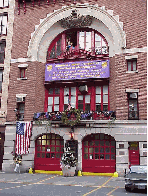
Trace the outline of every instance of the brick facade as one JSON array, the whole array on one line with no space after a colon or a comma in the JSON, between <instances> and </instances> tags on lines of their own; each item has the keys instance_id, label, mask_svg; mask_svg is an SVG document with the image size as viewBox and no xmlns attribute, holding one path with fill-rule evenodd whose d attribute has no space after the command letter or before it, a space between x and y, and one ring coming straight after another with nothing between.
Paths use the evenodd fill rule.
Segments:
<instances>
[{"instance_id":1,"label":"brick facade","mask_svg":"<svg viewBox=\"0 0 148 196\"><path fill-rule=\"evenodd\" d=\"M140 114L140 119L142 120L146 119L145 111L146 105L146 53L133 53L138 55L138 73L126 73L127 67L125 57L131 54L124 54L116 55L112 58L110 58L111 69L110 86L110 100L111 110L116 110L117 114L117 119L123 120L127 119L128 108L127 101L127 93L125 92L125 88L140 88L139 96L138 98ZM7 120L11 121L15 119L13 110L16 104L15 95L18 93L26 93L27 95L25 103L25 120L32 120L33 113L39 111L43 111L44 99L44 64L36 62L27 62L28 66L27 71L27 80L17 80L19 73L18 63L13 63L11 67L10 74L9 92L8 107L8 111ZM113 10L113 14L119 16L119 20L123 22L123 28L126 34L126 49L135 48L140 48L146 46L146 3L144 0L140 5L138 1L121 1L119 4L117 0L114 4L112 2L102 1L97 2L98 6L105 6L105 10ZM14 28L13 35L12 54L12 59L27 58L27 54L28 46L31 34L34 30L35 26L39 24L41 19L45 18L48 13L52 13L54 9L55 10L62 8L62 5L57 3L53 6L41 5L40 8L37 4L33 9L28 2L25 15L22 8L19 15L15 12ZM88 4L92 4L97 3L92 1ZM16 5L17 8L17 2Z\"/></svg>"},{"instance_id":2,"label":"brick facade","mask_svg":"<svg viewBox=\"0 0 148 196\"><path fill-rule=\"evenodd\" d=\"M132 0L128 1L118 0L113 1L101 0L99 1L89 1L89 5L93 5L97 4L98 8L91 8L90 15L98 9L100 8L98 16L92 26L98 28L97 21L100 22L99 17L107 16L106 27L102 21L101 25L107 29L104 33L110 42L110 46L112 54L109 59L110 63L109 93L110 105L110 111L116 111L116 120L114 125L108 128L108 121L96 121L92 125L90 121L85 128L75 128L74 140L78 140L79 150L79 156L78 161L80 170L82 167L82 141L85 136L94 133L101 133L111 135L116 139L116 171L123 173L125 168L129 168L129 163L128 146L130 141L138 141L140 149L140 164L146 164L146 157L143 156L142 145L146 143L147 97L147 54L146 52L147 40L146 36L147 32L146 7L146 1ZM15 136L16 126L15 128L16 116L14 110L17 106L16 99L16 94L26 94L25 101L25 106L24 121L32 121L34 113L40 112L44 112L45 92L45 87L44 83L45 79L45 65L44 58L47 53L44 46L55 38L54 32L62 32L57 23L58 19L57 18L63 17L69 12L69 7L62 11L62 6L68 6L69 2L62 3L57 1L55 5L51 2L47 5L41 1L40 8L35 2L35 7L33 8L31 3L27 2L26 13L24 14L23 8L21 5L20 15L16 12L17 8L17 2L15 2L12 44L10 74L8 68L9 82L9 88L6 124L6 141L13 140L9 138L12 133L13 137L15 141ZM71 128L60 128L58 124L56 125L50 130L45 131L45 125L38 127L34 123L33 128L33 135L31 139L31 153L24 158L24 168L33 167L34 163L35 141L39 134L52 132L59 135L64 138L64 142L70 139L69 132ZM127 89L134 89L138 91L139 120L128 120L128 98ZM137 61L137 71L129 72L127 70L127 63L126 59L136 55ZM6 171L11 164L11 170L14 166L10 156L8 159L8 147L5 143L6 152L4 158L3 170ZM20 79L20 69L18 66L21 64L27 64L26 79ZM124 156L119 156L119 152L120 150L118 144L122 142L125 146L125 152ZM113 35L110 26L110 20L117 30ZM44 32L46 26L53 22L48 32ZM33 48L38 41L41 42L34 48ZM126 41L126 47L124 47L123 41ZM11 144L10 149L13 149L14 144ZM70 5L72 10L74 5ZM119 47L119 52L115 49ZM39 57L43 55L43 60ZM49 13L53 16L50 18ZM82 1L78 3L86 3ZM85 4L87 10L88 5ZM79 11L83 11L81 7ZM63 15L59 15L61 11ZM40 20L44 18L44 22ZM115 40L119 38L123 40ZM55 11L58 10L58 15ZM123 38L124 33L125 33L125 37Z\"/></svg>"}]
</instances>

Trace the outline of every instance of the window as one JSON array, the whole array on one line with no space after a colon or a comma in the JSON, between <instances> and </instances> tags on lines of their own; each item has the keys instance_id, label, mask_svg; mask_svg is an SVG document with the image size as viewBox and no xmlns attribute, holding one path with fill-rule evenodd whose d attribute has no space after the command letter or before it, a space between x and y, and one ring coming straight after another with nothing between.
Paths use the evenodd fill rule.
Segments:
<instances>
[{"instance_id":1,"label":"window","mask_svg":"<svg viewBox=\"0 0 148 196\"><path fill-rule=\"evenodd\" d=\"M129 105L129 120L136 120L137 119L138 120L139 119L138 108L138 94L136 93L128 93Z\"/></svg>"},{"instance_id":2,"label":"window","mask_svg":"<svg viewBox=\"0 0 148 196\"><path fill-rule=\"evenodd\" d=\"M127 60L127 71L136 71L137 69L137 59L129 59L131 60Z\"/></svg>"},{"instance_id":3,"label":"window","mask_svg":"<svg viewBox=\"0 0 148 196\"><path fill-rule=\"evenodd\" d=\"M62 45L61 41L62 39L61 38L57 41L56 42L52 48L50 54L50 58L54 58L53 59L61 55L61 51L63 51L61 49Z\"/></svg>"},{"instance_id":4,"label":"window","mask_svg":"<svg viewBox=\"0 0 148 196\"><path fill-rule=\"evenodd\" d=\"M20 68L20 78L26 78L26 68Z\"/></svg>"},{"instance_id":5,"label":"window","mask_svg":"<svg viewBox=\"0 0 148 196\"><path fill-rule=\"evenodd\" d=\"M48 103L48 112L54 112L52 111L58 112L59 110L60 99L59 95L60 93L60 89L58 88L49 88Z\"/></svg>"},{"instance_id":6,"label":"window","mask_svg":"<svg viewBox=\"0 0 148 196\"><path fill-rule=\"evenodd\" d=\"M76 105L76 87L65 87L64 90L64 110L66 110L68 106L69 103L72 107L74 107L75 109Z\"/></svg>"},{"instance_id":7,"label":"window","mask_svg":"<svg viewBox=\"0 0 148 196\"><path fill-rule=\"evenodd\" d=\"M119 148L122 149L124 148L124 144L119 144Z\"/></svg>"},{"instance_id":8,"label":"window","mask_svg":"<svg viewBox=\"0 0 148 196\"><path fill-rule=\"evenodd\" d=\"M25 96L27 95L22 95L18 94L20 95L16 95L16 100L17 104L16 113L17 120L24 120L24 116L25 106Z\"/></svg>"},{"instance_id":9,"label":"window","mask_svg":"<svg viewBox=\"0 0 148 196\"><path fill-rule=\"evenodd\" d=\"M51 157L51 159L55 158L56 159L60 159L62 157L64 149L64 140L59 135L51 134L46 134L48 135L43 135L39 137L38 138L36 141L36 158L46 158L50 159Z\"/></svg>"},{"instance_id":10,"label":"window","mask_svg":"<svg viewBox=\"0 0 148 196\"><path fill-rule=\"evenodd\" d=\"M147 148L147 144L143 144L143 148Z\"/></svg>"},{"instance_id":11,"label":"window","mask_svg":"<svg viewBox=\"0 0 148 196\"><path fill-rule=\"evenodd\" d=\"M147 156L147 152L143 152L143 156Z\"/></svg>"},{"instance_id":12,"label":"window","mask_svg":"<svg viewBox=\"0 0 148 196\"><path fill-rule=\"evenodd\" d=\"M108 89L108 85L92 86L85 85L79 86L70 86L68 83L65 87L64 85L59 88L58 87L50 88L46 89L45 104L45 112L55 112L62 111L67 109L69 104L70 106L74 108L79 109L82 111L88 111L86 112L93 111L99 111L97 112L104 111L108 111L109 109L109 104Z\"/></svg>"},{"instance_id":13,"label":"window","mask_svg":"<svg viewBox=\"0 0 148 196\"><path fill-rule=\"evenodd\" d=\"M0 14L0 35L6 35L7 33L7 26L8 14L6 13L2 14Z\"/></svg>"},{"instance_id":14,"label":"window","mask_svg":"<svg viewBox=\"0 0 148 196\"><path fill-rule=\"evenodd\" d=\"M0 70L0 93L2 93L2 88L3 76L3 70Z\"/></svg>"},{"instance_id":15,"label":"window","mask_svg":"<svg viewBox=\"0 0 148 196\"><path fill-rule=\"evenodd\" d=\"M9 0L0 0L0 8L7 7L8 7L9 3Z\"/></svg>"},{"instance_id":16,"label":"window","mask_svg":"<svg viewBox=\"0 0 148 196\"><path fill-rule=\"evenodd\" d=\"M25 103L22 102L21 104L21 102L17 104L18 108L18 114L19 112L18 119L19 120L24 120L24 115Z\"/></svg>"},{"instance_id":17,"label":"window","mask_svg":"<svg viewBox=\"0 0 148 196\"><path fill-rule=\"evenodd\" d=\"M85 28L87 29L71 29L64 32L57 36L53 41L49 47L47 56L51 59L53 59L57 58L61 55L65 54L65 55L70 54L66 52L73 50L76 51L80 49L81 50L87 51L91 52L96 55L108 54L108 46L106 41L104 37L100 34L95 31L96 30L89 29Z\"/></svg>"},{"instance_id":18,"label":"window","mask_svg":"<svg viewBox=\"0 0 148 196\"><path fill-rule=\"evenodd\" d=\"M4 64L5 54L5 48L6 44L5 40L1 40L0 43L0 64Z\"/></svg>"},{"instance_id":19,"label":"window","mask_svg":"<svg viewBox=\"0 0 148 196\"><path fill-rule=\"evenodd\" d=\"M96 111L100 112L101 111L107 111L108 109L108 85L103 85L105 86L96 86Z\"/></svg>"},{"instance_id":20,"label":"window","mask_svg":"<svg viewBox=\"0 0 148 196\"><path fill-rule=\"evenodd\" d=\"M123 151L119 151L119 155L125 155L125 152Z\"/></svg>"}]
</instances>

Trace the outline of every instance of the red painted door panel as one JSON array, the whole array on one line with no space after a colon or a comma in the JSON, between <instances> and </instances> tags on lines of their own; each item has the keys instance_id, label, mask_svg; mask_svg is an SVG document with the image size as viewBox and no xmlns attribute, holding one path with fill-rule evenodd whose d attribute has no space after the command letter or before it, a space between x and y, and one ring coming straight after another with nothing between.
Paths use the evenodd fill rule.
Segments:
<instances>
[{"instance_id":1,"label":"red painted door panel","mask_svg":"<svg viewBox=\"0 0 148 196\"><path fill-rule=\"evenodd\" d=\"M45 134L38 137L35 143L35 151L34 168L35 170L39 170L54 171L61 171L60 164L60 160L62 156L63 152L64 145L64 141L63 138L58 135L49 133L51 134Z\"/></svg>"},{"instance_id":2,"label":"red painted door panel","mask_svg":"<svg viewBox=\"0 0 148 196\"><path fill-rule=\"evenodd\" d=\"M115 146L115 142L114 138L108 135L102 134L92 134L90 135L85 137L82 143L82 171L85 172L104 173L114 173L116 170L115 152L116 150Z\"/></svg>"},{"instance_id":3,"label":"red painted door panel","mask_svg":"<svg viewBox=\"0 0 148 196\"><path fill-rule=\"evenodd\" d=\"M139 149L137 150L129 150L129 166L134 165L139 165L140 164L139 155Z\"/></svg>"},{"instance_id":4,"label":"red painted door panel","mask_svg":"<svg viewBox=\"0 0 148 196\"><path fill-rule=\"evenodd\" d=\"M35 163L34 161L35 165L35 170L39 170L52 171L59 171L61 170L60 165L60 159L53 158L53 160L48 158L41 158L43 159L39 158L35 158Z\"/></svg>"}]
</instances>

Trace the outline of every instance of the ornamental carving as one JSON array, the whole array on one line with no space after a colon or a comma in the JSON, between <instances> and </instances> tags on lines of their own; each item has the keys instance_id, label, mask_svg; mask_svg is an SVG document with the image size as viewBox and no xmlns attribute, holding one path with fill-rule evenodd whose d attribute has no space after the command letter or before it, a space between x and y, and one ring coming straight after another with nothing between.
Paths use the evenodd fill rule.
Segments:
<instances>
[{"instance_id":1,"label":"ornamental carving","mask_svg":"<svg viewBox=\"0 0 148 196\"><path fill-rule=\"evenodd\" d=\"M65 18L61 20L61 26L66 29L69 28L80 28L89 26L93 23L92 22L93 17L89 15L83 16L84 15L80 16L80 14L77 14L77 10L72 10L72 12L70 16Z\"/></svg>"}]
</instances>

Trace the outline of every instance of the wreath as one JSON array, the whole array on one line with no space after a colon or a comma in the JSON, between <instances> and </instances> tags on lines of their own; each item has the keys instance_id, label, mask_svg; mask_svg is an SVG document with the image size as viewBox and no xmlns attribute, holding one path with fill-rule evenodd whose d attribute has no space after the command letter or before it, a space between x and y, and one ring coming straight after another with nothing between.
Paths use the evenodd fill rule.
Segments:
<instances>
[{"instance_id":1,"label":"wreath","mask_svg":"<svg viewBox=\"0 0 148 196\"><path fill-rule=\"evenodd\" d=\"M62 117L61 117L63 125L64 124L72 127L73 126L79 123L81 118L81 114L79 109L71 108L69 109L71 110L66 110L62 113ZM76 118L74 119L71 120L71 117L72 115Z\"/></svg>"}]
</instances>

